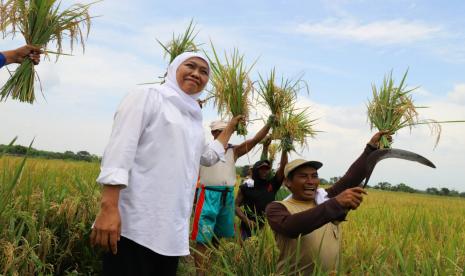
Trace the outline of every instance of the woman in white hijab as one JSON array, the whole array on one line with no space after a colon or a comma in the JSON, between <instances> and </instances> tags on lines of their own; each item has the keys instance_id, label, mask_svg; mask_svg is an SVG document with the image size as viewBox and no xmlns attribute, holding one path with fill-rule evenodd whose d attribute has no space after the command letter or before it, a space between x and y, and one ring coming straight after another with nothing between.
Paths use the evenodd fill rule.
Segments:
<instances>
[{"instance_id":1,"label":"woman in white hijab","mask_svg":"<svg viewBox=\"0 0 465 276\"><path fill-rule=\"evenodd\" d=\"M112 133L104 154L97 182L103 185L101 207L94 224L91 236L91 243L109 250L103 257L103 275L175 275L180 255L189 255L188 231L195 186L200 164L210 166L224 158L224 149L233 131L241 116L233 118L221 135L209 145L205 145L201 110L197 100L208 81L209 73L209 65L206 58L196 53L182 53L170 64L165 83L152 88L141 89L128 94L119 106L115 115Z\"/></svg>"}]
</instances>

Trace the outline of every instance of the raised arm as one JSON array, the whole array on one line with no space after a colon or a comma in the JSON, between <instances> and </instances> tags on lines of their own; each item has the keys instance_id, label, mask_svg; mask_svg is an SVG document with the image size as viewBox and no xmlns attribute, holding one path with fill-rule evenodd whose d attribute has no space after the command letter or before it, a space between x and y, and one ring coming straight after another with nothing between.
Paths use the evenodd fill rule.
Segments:
<instances>
[{"instance_id":1,"label":"raised arm","mask_svg":"<svg viewBox=\"0 0 465 276\"><path fill-rule=\"evenodd\" d=\"M233 118L228 124L218 137L217 139L206 145L203 152L200 160L200 164L207 167L212 166L221 160L224 161L225 148L227 147L228 142L238 123L242 120L244 116L240 115Z\"/></svg>"},{"instance_id":2,"label":"raised arm","mask_svg":"<svg viewBox=\"0 0 465 276\"><path fill-rule=\"evenodd\" d=\"M389 133L386 131L377 132L370 140L361 154L350 167L343 177L333 185L329 188L325 190L328 192L328 197L333 197L345 190L359 185L366 176L367 173L366 166L367 159L371 152L377 150L379 146L379 142L382 136ZM388 135L388 139L392 140L391 136Z\"/></svg>"},{"instance_id":3,"label":"raised arm","mask_svg":"<svg viewBox=\"0 0 465 276\"><path fill-rule=\"evenodd\" d=\"M235 160L247 153L256 145L265 138L269 131L271 127L271 122L273 121L269 119L265 125L260 131L256 133L256 135L252 138L235 147L234 150L234 154Z\"/></svg>"},{"instance_id":4,"label":"raised arm","mask_svg":"<svg viewBox=\"0 0 465 276\"><path fill-rule=\"evenodd\" d=\"M284 178L284 169L286 165L288 162L288 156L287 152L283 150L281 154L280 165L276 172L274 180L273 187L275 191L279 190L283 182Z\"/></svg>"}]
</instances>

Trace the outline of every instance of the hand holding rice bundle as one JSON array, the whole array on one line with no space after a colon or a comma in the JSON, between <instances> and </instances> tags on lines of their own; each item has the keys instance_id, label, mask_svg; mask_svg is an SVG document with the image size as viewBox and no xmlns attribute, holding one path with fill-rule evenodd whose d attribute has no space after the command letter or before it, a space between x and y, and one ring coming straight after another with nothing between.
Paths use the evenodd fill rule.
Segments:
<instances>
[{"instance_id":1,"label":"hand holding rice bundle","mask_svg":"<svg viewBox=\"0 0 465 276\"><path fill-rule=\"evenodd\" d=\"M253 88L252 82L248 76L253 65L249 68L246 67L244 63L244 56L239 54L238 49L234 50L229 59L225 54L225 62L222 63L212 44L213 58L209 58L211 66L211 80L213 87L214 103L221 115L235 117L242 114L246 119L249 114L249 95ZM240 122L237 126L236 131L238 135L245 135L248 133L244 122Z\"/></svg>"},{"instance_id":2,"label":"hand holding rice bundle","mask_svg":"<svg viewBox=\"0 0 465 276\"><path fill-rule=\"evenodd\" d=\"M80 4L73 5L67 9L60 11L60 4L55 0L9 0L0 4L0 17L2 22L0 29L4 36L11 34L14 36L18 31L24 36L26 43L40 48L44 48L52 42L56 45L56 52L44 51L45 54L49 53L56 54L58 60L58 56L63 54L62 39L68 35L71 51L75 43L81 44L84 51L84 40L88 35L91 22L91 18L88 11L91 4L84 5ZM22 102L27 102L32 104L35 100L34 86L35 72L33 60L28 58L21 64L0 91L1 100L6 100L9 96Z\"/></svg>"},{"instance_id":3,"label":"hand holding rice bundle","mask_svg":"<svg viewBox=\"0 0 465 276\"><path fill-rule=\"evenodd\" d=\"M405 83L408 72L408 69L404 74L402 80L396 86L392 77L392 72L384 78L382 85L378 89L374 84L372 85L373 99L368 102L367 107L368 120L370 124L371 130L376 129L379 131L384 131L389 134L394 135L399 129L407 128L411 131L414 126L425 124L429 126L432 134L436 136L435 147L438 144L441 133L441 124L448 123L465 122L465 121L438 121L431 119L419 119L417 108L427 108L415 105L411 94L417 87L408 90ZM391 148L391 141L389 141L387 135L382 135L380 143L380 148Z\"/></svg>"}]
</instances>

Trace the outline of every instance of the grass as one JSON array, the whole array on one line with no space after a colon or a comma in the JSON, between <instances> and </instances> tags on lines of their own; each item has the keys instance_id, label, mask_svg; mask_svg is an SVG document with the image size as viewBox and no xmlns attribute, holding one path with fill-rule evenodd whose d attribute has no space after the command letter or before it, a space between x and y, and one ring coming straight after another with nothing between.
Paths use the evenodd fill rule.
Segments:
<instances>
[{"instance_id":1,"label":"grass","mask_svg":"<svg viewBox=\"0 0 465 276\"><path fill-rule=\"evenodd\" d=\"M4 156L0 160L0 192L3 209L0 213L0 274L7 275L95 275L100 271L99 253L89 246L88 236L91 225L98 210L100 190L95 181L99 171L99 163L56 160L32 159ZM464 275L465 261L465 219L465 200L460 198L442 197L429 195L369 190L358 211L350 212L346 222L342 223L342 256L338 274L365 275ZM219 248L209 252L211 259L208 272L212 275L271 275L275 270L278 257L271 230L267 228L241 246L236 239L222 240ZM179 275L194 275L195 270L192 258L186 257L181 260ZM287 191L281 190L278 198L286 197ZM325 274L319 270L316 275Z\"/></svg>"}]
</instances>

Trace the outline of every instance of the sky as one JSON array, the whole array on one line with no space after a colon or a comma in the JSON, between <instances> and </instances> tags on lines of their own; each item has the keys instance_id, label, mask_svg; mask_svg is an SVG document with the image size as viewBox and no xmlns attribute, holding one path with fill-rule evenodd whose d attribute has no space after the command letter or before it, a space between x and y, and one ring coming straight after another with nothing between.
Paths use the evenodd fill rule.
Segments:
<instances>
[{"instance_id":1,"label":"sky","mask_svg":"<svg viewBox=\"0 0 465 276\"><path fill-rule=\"evenodd\" d=\"M251 78L257 80L259 74L266 75L275 67L278 76L295 79L301 76L308 84L309 92L301 91L298 106L309 106L312 119L317 119L315 129L321 132L313 139L308 140L308 146L290 157L318 160L325 164L318 173L324 178L343 175L350 165L361 153L366 143L374 133L367 122L366 105L371 96L371 84L379 85L385 75L392 71L393 77L399 81L405 71L409 70L407 81L409 88L418 87L412 94L417 105L430 107L419 110L422 119L451 120L465 120L465 2L457 0L445 1L409 1L405 0L377 1L354 0L282 1L226 1L200 0L196 1L106 0L91 6L91 14L95 15L84 52L76 46L72 56L62 56L56 63L54 57L44 61L36 68L42 82L43 94L37 89L37 102L32 105L9 100L0 103L0 144L7 144L17 135L19 144L27 145L35 137L34 148L55 151L75 151L85 150L101 156L110 136L114 111L124 95L144 83L156 81L165 71L168 62L156 40L167 42L173 35L182 33L192 18L199 33L196 40L210 54L210 40L219 52L230 52L235 48L245 55L246 63L252 65ZM417 189L448 187L465 193L465 124L443 124L440 143L435 147L435 140L427 126L399 131L394 137L393 147L413 151L431 160L438 168L433 169L411 162L395 159L384 160L378 164L370 180L371 186L383 180L394 185L404 183ZM215 108L210 104L203 109L206 140L210 138L208 124L218 117ZM1 40L1 50L19 47L25 42L19 35ZM238 165L251 164L258 159L258 148L239 160ZM254 106L250 119L264 119L268 115L264 107ZM250 139L263 125L263 120L255 120L248 125ZM8 79L7 69L0 70L0 84ZM244 141L244 137L233 136L232 142L236 144ZM74 2L65 0L61 6L68 6Z\"/></svg>"}]
</instances>

